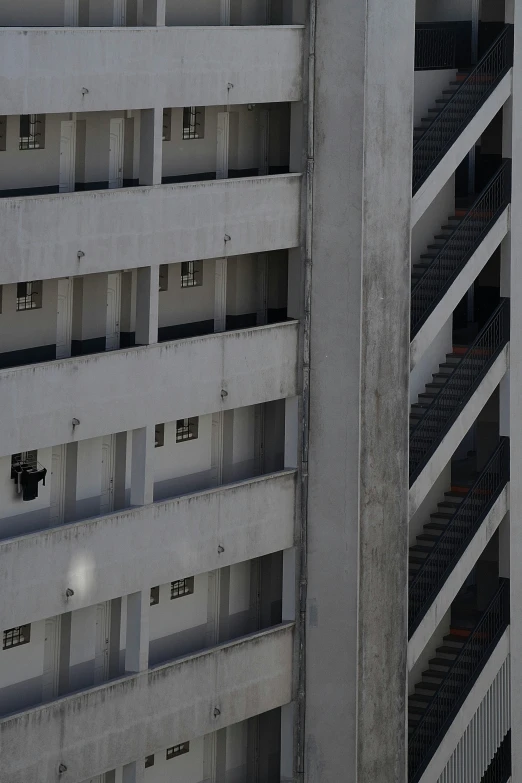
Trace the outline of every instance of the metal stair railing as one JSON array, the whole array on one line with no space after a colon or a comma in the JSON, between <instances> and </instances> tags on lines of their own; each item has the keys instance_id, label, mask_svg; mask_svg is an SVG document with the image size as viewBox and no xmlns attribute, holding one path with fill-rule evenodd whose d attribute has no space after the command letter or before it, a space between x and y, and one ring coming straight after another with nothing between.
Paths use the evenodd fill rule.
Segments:
<instances>
[{"instance_id":1,"label":"metal stair railing","mask_svg":"<svg viewBox=\"0 0 522 783\"><path fill-rule=\"evenodd\" d=\"M409 585L409 639L413 635L437 595L487 515L509 479L509 438L502 437L494 452L469 491L458 507L446 528L436 542Z\"/></svg>"},{"instance_id":2,"label":"metal stair railing","mask_svg":"<svg viewBox=\"0 0 522 783\"><path fill-rule=\"evenodd\" d=\"M417 23L415 30L415 70L456 69L462 66L471 64L471 48L472 26L470 21L459 22L449 22Z\"/></svg>"},{"instance_id":3,"label":"metal stair railing","mask_svg":"<svg viewBox=\"0 0 522 783\"><path fill-rule=\"evenodd\" d=\"M464 702L479 675L509 623L509 580L501 578L499 588L477 624L458 653L446 675L410 736L408 743L408 753L409 783L417 783L428 765L454 717Z\"/></svg>"},{"instance_id":4,"label":"metal stair railing","mask_svg":"<svg viewBox=\"0 0 522 783\"><path fill-rule=\"evenodd\" d=\"M511 776L512 772L511 749L511 730L509 730L500 745L488 768L481 779L480 783L507 783Z\"/></svg>"},{"instance_id":5,"label":"metal stair railing","mask_svg":"<svg viewBox=\"0 0 522 783\"><path fill-rule=\"evenodd\" d=\"M415 336L460 272L484 239L509 203L511 198L511 160L505 160L471 207L432 262L412 288L411 297L411 338Z\"/></svg>"},{"instance_id":6,"label":"metal stair railing","mask_svg":"<svg viewBox=\"0 0 522 783\"><path fill-rule=\"evenodd\" d=\"M412 186L414 195L462 131L470 121L513 64L513 52L514 34L512 25L507 25L478 63L463 81L457 90L427 129L413 146L413 173Z\"/></svg>"},{"instance_id":7,"label":"metal stair railing","mask_svg":"<svg viewBox=\"0 0 522 783\"><path fill-rule=\"evenodd\" d=\"M486 324L470 346L445 383L410 433L410 486L412 485L433 453L489 370L495 360L509 340L509 299L502 300Z\"/></svg>"}]
</instances>

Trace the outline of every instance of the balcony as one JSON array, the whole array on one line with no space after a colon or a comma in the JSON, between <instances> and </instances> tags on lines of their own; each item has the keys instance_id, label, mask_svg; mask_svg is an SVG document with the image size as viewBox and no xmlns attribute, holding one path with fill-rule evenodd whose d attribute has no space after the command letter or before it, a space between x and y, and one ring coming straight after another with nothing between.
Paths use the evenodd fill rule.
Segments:
<instances>
[{"instance_id":1,"label":"balcony","mask_svg":"<svg viewBox=\"0 0 522 783\"><path fill-rule=\"evenodd\" d=\"M295 26L223 27L108 28L0 28L0 90L3 114L14 114L104 111L118 107L139 109L160 106L178 107L235 103L264 103L302 100L302 67L304 28Z\"/></svg>"},{"instance_id":2,"label":"balcony","mask_svg":"<svg viewBox=\"0 0 522 783\"><path fill-rule=\"evenodd\" d=\"M459 71L455 81L450 84L414 131L413 168L413 193L412 226L417 222L438 192L511 94L511 80L510 75L513 59L513 26L506 25L501 33L472 70Z\"/></svg>"},{"instance_id":3,"label":"balcony","mask_svg":"<svg viewBox=\"0 0 522 783\"><path fill-rule=\"evenodd\" d=\"M417 684L414 694L410 696L408 721L409 725L409 782L414 783L420 781L432 758L443 741L448 728L463 705L504 635L509 624L509 580L500 580L500 586L486 609L481 613L473 629L469 629L466 622L461 628L452 624L451 632L444 640L445 644L437 649L437 656L429 661L430 668L423 672L422 681ZM432 781L439 778L432 770L426 780ZM484 695L482 691L481 702Z\"/></svg>"},{"instance_id":4,"label":"balcony","mask_svg":"<svg viewBox=\"0 0 522 783\"><path fill-rule=\"evenodd\" d=\"M487 519L489 537L497 527L489 516L509 480L509 439L503 437L479 475L459 476L444 497L419 536L415 545L410 548L409 625L410 649L413 637L458 564L462 578L450 586L444 601L436 607L430 626L414 646L419 651L434 631L433 625L443 616L460 588L465 577L474 566L480 553L489 539L483 535L478 545L479 549L463 564L462 557L477 536ZM498 525L507 510L507 502L505 498L494 518Z\"/></svg>"},{"instance_id":5,"label":"balcony","mask_svg":"<svg viewBox=\"0 0 522 783\"><path fill-rule=\"evenodd\" d=\"M41 783L56 780L60 763L68 768L59 780L77 783L165 748L218 730L288 703L292 696L293 624L286 623L168 663L137 675L128 676L14 715L0 721L2 740L2 783Z\"/></svg>"},{"instance_id":6,"label":"balcony","mask_svg":"<svg viewBox=\"0 0 522 783\"><path fill-rule=\"evenodd\" d=\"M142 266L146 258L158 264L261 252L298 246L301 174L290 174L242 179L230 179L194 183L0 199L0 229L4 250L0 264L0 284L120 270L123 262L130 269Z\"/></svg>"},{"instance_id":7,"label":"balcony","mask_svg":"<svg viewBox=\"0 0 522 783\"><path fill-rule=\"evenodd\" d=\"M0 542L0 589L3 599L0 609L0 628L7 628L85 607L151 587L149 576L153 574L154 584L168 582L174 573L180 578L213 570L292 547L294 542L295 491L296 477L295 471L284 471L157 503L50 529ZM66 603L64 595L63 579L75 594Z\"/></svg>"},{"instance_id":8,"label":"balcony","mask_svg":"<svg viewBox=\"0 0 522 783\"><path fill-rule=\"evenodd\" d=\"M3 455L101 436L109 432L122 432L166 421L252 405L297 395L297 356L298 322L289 321L285 323L120 350L77 358L58 360L0 372L3 405L0 414L0 439ZM73 418L79 420L77 426L72 425Z\"/></svg>"},{"instance_id":9,"label":"balcony","mask_svg":"<svg viewBox=\"0 0 522 783\"><path fill-rule=\"evenodd\" d=\"M415 483L433 455L493 366L509 340L509 299L504 299L469 346L455 346L454 352L446 357L447 361L440 366L431 383L427 384L425 393L419 395L419 401L412 406L410 418L410 488Z\"/></svg>"}]
</instances>

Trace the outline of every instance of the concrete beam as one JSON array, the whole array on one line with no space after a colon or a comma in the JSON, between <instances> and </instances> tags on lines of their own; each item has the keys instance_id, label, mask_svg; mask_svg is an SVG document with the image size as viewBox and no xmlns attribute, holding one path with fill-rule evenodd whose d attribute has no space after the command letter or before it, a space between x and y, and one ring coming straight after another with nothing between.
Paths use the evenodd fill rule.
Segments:
<instances>
[{"instance_id":1,"label":"concrete beam","mask_svg":"<svg viewBox=\"0 0 522 783\"><path fill-rule=\"evenodd\" d=\"M284 705L291 700L293 627L292 623L274 627L169 663L139 674L119 679L0 720L0 743L2 759L2 783L77 783L173 745L199 737ZM59 774L60 763L67 769Z\"/></svg>"},{"instance_id":2,"label":"concrete beam","mask_svg":"<svg viewBox=\"0 0 522 783\"><path fill-rule=\"evenodd\" d=\"M178 498L54 528L0 542L0 628L9 628L96 604L170 581L173 573L182 578L218 569L292 547L294 542L294 525L296 472L284 471ZM66 601L65 592L69 586L75 594Z\"/></svg>"},{"instance_id":3,"label":"concrete beam","mask_svg":"<svg viewBox=\"0 0 522 783\"><path fill-rule=\"evenodd\" d=\"M0 285L24 280L47 279L142 267L145 259L152 259L158 264L271 251L299 246L300 174L291 174L252 178L98 191L81 193L0 199L0 233L3 249L0 265Z\"/></svg>"},{"instance_id":4,"label":"concrete beam","mask_svg":"<svg viewBox=\"0 0 522 783\"><path fill-rule=\"evenodd\" d=\"M299 26L270 26L127 28L0 28L0 90L3 114L81 112L185 106L298 101L302 99L302 65L304 30Z\"/></svg>"},{"instance_id":5,"label":"concrete beam","mask_svg":"<svg viewBox=\"0 0 522 783\"><path fill-rule=\"evenodd\" d=\"M297 356L298 322L290 322L169 342L44 363L0 372L0 448L3 455L131 430L186 417L204 415L297 395ZM79 424L73 428L72 418L79 419Z\"/></svg>"}]
</instances>

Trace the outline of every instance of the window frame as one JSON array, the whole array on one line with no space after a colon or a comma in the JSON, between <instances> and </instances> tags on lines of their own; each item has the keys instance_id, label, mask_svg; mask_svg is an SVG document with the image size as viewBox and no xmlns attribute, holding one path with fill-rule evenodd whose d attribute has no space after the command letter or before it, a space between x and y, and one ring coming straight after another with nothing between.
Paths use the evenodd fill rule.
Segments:
<instances>
[{"instance_id":1,"label":"window frame","mask_svg":"<svg viewBox=\"0 0 522 783\"><path fill-rule=\"evenodd\" d=\"M151 588L150 589L150 606L152 606L159 605L160 601L160 597L159 590L160 590L159 585Z\"/></svg>"},{"instance_id":2,"label":"window frame","mask_svg":"<svg viewBox=\"0 0 522 783\"><path fill-rule=\"evenodd\" d=\"M45 149L45 134L46 114L25 114L19 116L19 151L23 151ZM27 123L26 127L22 126ZM40 128L36 128L39 124Z\"/></svg>"},{"instance_id":3,"label":"window frame","mask_svg":"<svg viewBox=\"0 0 522 783\"><path fill-rule=\"evenodd\" d=\"M190 742L188 741L171 747L166 749L166 760L171 760L185 754L190 752Z\"/></svg>"},{"instance_id":4,"label":"window frame","mask_svg":"<svg viewBox=\"0 0 522 783\"><path fill-rule=\"evenodd\" d=\"M194 594L194 576L186 577L187 578L172 581L170 591L170 600L174 600Z\"/></svg>"},{"instance_id":5,"label":"window frame","mask_svg":"<svg viewBox=\"0 0 522 783\"><path fill-rule=\"evenodd\" d=\"M205 128L205 107L199 106L189 106L183 108L182 127L182 140L196 140L204 138Z\"/></svg>"},{"instance_id":6,"label":"window frame","mask_svg":"<svg viewBox=\"0 0 522 783\"><path fill-rule=\"evenodd\" d=\"M43 281L41 280L21 282L16 284L16 312L24 312L38 309L42 309L43 303ZM25 293L22 292L21 286L25 286Z\"/></svg>"},{"instance_id":7,"label":"window frame","mask_svg":"<svg viewBox=\"0 0 522 783\"><path fill-rule=\"evenodd\" d=\"M181 288L191 288L201 286L203 285L203 262L199 260L192 260L194 261L181 262Z\"/></svg>"},{"instance_id":8,"label":"window frame","mask_svg":"<svg viewBox=\"0 0 522 783\"><path fill-rule=\"evenodd\" d=\"M25 645L30 643L31 639L31 623L3 630L3 645L2 650L4 651Z\"/></svg>"},{"instance_id":9,"label":"window frame","mask_svg":"<svg viewBox=\"0 0 522 783\"><path fill-rule=\"evenodd\" d=\"M199 437L199 417L190 417L185 419L176 420L176 443L183 443L198 439Z\"/></svg>"}]
</instances>

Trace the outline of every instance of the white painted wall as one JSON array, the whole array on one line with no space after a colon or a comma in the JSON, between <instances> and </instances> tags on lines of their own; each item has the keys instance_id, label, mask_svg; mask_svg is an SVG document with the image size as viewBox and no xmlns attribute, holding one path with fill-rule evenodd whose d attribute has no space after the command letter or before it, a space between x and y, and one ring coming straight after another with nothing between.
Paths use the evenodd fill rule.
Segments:
<instances>
[{"instance_id":1,"label":"white painted wall","mask_svg":"<svg viewBox=\"0 0 522 783\"><path fill-rule=\"evenodd\" d=\"M225 413L224 460L223 478L225 482L235 481L256 475L255 446L256 406L247 406Z\"/></svg>"},{"instance_id":2,"label":"white painted wall","mask_svg":"<svg viewBox=\"0 0 522 783\"><path fill-rule=\"evenodd\" d=\"M6 151L0 152L0 190L9 189L58 186L59 170L60 136L61 121L68 119L68 115L60 114L47 114L45 122L45 149L31 150L19 150L19 116L11 115L7 117Z\"/></svg>"},{"instance_id":3,"label":"white painted wall","mask_svg":"<svg viewBox=\"0 0 522 783\"><path fill-rule=\"evenodd\" d=\"M96 607L92 606L73 611L71 618L71 636L69 682L69 690L72 691L92 686L94 674L95 629L96 615Z\"/></svg>"},{"instance_id":4,"label":"white painted wall","mask_svg":"<svg viewBox=\"0 0 522 783\"><path fill-rule=\"evenodd\" d=\"M23 534L30 531L37 530L47 527L48 523L50 499L52 448L38 449L37 460L48 470L45 487L40 481L38 488L38 497L31 501L23 501L17 493L14 481L10 478L11 466L11 454L0 458L0 538L4 538Z\"/></svg>"},{"instance_id":5,"label":"white painted wall","mask_svg":"<svg viewBox=\"0 0 522 783\"><path fill-rule=\"evenodd\" d=\"M453 315L451 315L444 325L443 324L429 347L412 370L410 376L410 404L417 402L418 394L424 392L426 384L432 382L432 374L437 373L439 369L439 364L445 362L447 354L452 352L452 341Z\"/></svg>"},{"instance_id":6,"label":"white painted wall","mask_svg":"<svg viewBox=\"0 0 522 783\"><path fill-rule=\"evenodd\" d=\"M204 760L204 737L190 740L189 752L170 760L166 760L166 748L154 754L154 766L144 769L144 783L201 783L204 778L203 764Z\"/></svg>"},{"instance_id":7,"label":"white painted wall","mask_svg":"<svg viewBox=\"0 0 522 783\"><path fill-rule=\"evenodd\" d=\"M150 607L149 622L150 643L149 650L149 657L150 665L155 665L204 648L207 619L208 599L208 574L202 574L194 576L194 590L193 594L171 599L171 583L160 585L160 603ZM173 580L177 575L173 574Z\"/></svg>"},{"instance_id":8,"label":"white painted wall","mask_svg":"<svg viewBox=\"0 0 522 783\"><path fill-rule=\"evenodd\" d=\"M0 714L5 714L39 702L41 698L41 679L43 672L45 625L45 620L31 623L31 637L29 643L6 650L0 649Z\"/></svg>"},{"instance_id":9,"label":"white painted wall","mask_svg":"<svg viewBox=\"0 0 522 783\"><path fill-rule=\"evenodd\" d=\"M205 260L203 264L203 285L186 288L181 288L181 264L168 264L168 290L159 292L159 327L214 319L215 265L215 260Z\"/></svg>"},{"instance_id":10,"label":"white painted wall","mask_svg":"<svg viewBox=\"0 0 522 783\"><path fill-rule=\"evenodd\" d=\"M109 176L110 119L125 117L124 111L113 111L111 112L97 112L79 113L77 119L85 122L86 135L85 152L85 182L108 182Z\"/></svg>"},{"instance_id":11,"label":"white painted wall","mask_svg":"<svg viewBox=\"0 0 522 783\"><path fill-rule=\"evenodd\" d=\"M77 506L76 519L85 518L99 514L100 508L101 479L102 465L102 444L103 438L99 437L79 442L77 456L77 492L76 496Z\"/></svg>"},{"instance_id":12,"label":"white painted wall","mask_svg":"<svg viewBox=\"0 0 522 783\"><path fill-rule=\"evenodd\" d=\"M423 526L430 521L430 515L438 510L437 503L444 501L444 493L450 490L451 486L451 462L449 462L434 482L431 488L417 510L410 519L409 524L409 546L416 544L416 536L423 532Z\"/></svg>"},{"instance_id":13,"label":"white painted wall","mask_svg":"<svg viewBox=\"0 0 522 783\"><path fill-rule=\"evenodd\" d=\"M248 740L248 723L244 721L228 727L226 731L226 783L247 783L247 762Z\"/></svg>"},{"instance_id":14,"label":"white painted wall","mask_svg":"<svg viewBox=\"0 0 522 783\"><path fill-rule=\"evenodd\" d=\"M154 501L162 500L189 491L210 487L212 420L212 415L199 416L198 439L176 443L176 421L165 422L165 431L164 446L156 448L154 452Z\"/></svg>"},{"instance_id":15,"label":"white painted wall","mask_svg":"<svg viewBox=\"0 0 522 783\"><path fill-rule=\"evenodd\" d=\"M428 109L435 106L435 100L442 97L442 91L450 87L450 82L455 79L456 69L449 69L445 70L415 70L415 77L414 121L414 127L420 125L420 118L428 116Z\"/></svg>"},{"instance_id":16,"label":"white painted wall","mask_svg":"<svg viewBox=\"0 0 522 783\"><path fill-rule=\"evenodd\" d=\"M104 337L106 333L107 305L107 272L84 276L81 283L82 299L82 307L75 306L73 310L73 321L72 340L85 340Z\"/></svg>"},{"instance_id":17,"label":"white painted wall","mask_svg":"<svg viewBox=\"0 0 522 783\"><path fill-rule=\"evenodd\" d=\"M447 224L448 218L455 213L455 178L453 174L434 199L412 230L411 258L412 266L420 260L420 255L426 252L428 244L433 243L435 235L440 233L441 227Z\"/></svg>"},{"instance_id":18,"label":"white painted wall","mask_svg":"<svg viewBox=\"0 0 522 783\"><path fill-rule=\"evenodd\" d=\"M0 332L0 353L48 345L56 344L57 310L57 280L44 280L43 284L42 299L42 307L38 309L16 312L16 285L8 285L2 286L1 295Z\"/></svg>"},{"instance_id":19,"label":"white painted wall","mask_svg":"<svg viewBox=\"0 0 522 783\"><path fill-rule=\"evenodd\" d=\"M227 268L227 315L237 315L251 313L255 313L257 309L257 297L258 297L256 276L257 272L257 256L252 254L241 256L228 259Z\"/></svg>"}]
</instances>

